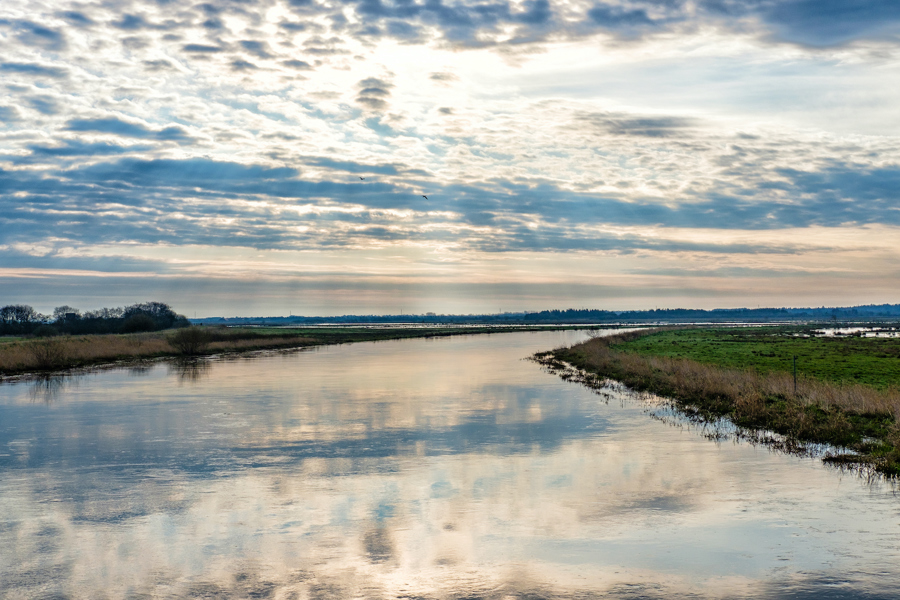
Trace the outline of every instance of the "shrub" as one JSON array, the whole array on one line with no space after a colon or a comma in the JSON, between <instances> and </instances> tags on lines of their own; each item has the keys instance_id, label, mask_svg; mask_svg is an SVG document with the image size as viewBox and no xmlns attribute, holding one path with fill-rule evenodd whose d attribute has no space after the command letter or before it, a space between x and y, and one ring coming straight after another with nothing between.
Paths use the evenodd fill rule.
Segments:
<instances>
[{"instance_id":1,"label":"shrub","mask_svg":"<svg viewBox=\"0 0 900 600\"><path fill-rule=\"evenodd\" d=\"M177 351L182 354L189 355L195 355L200 353L205 350L211 341L211 336L204 328L200 327L191 326L179 329L169 337L169 344Z\"/></svg>"},{"instance_id":2,"label":"shrub","mask_svg":"<svg viewBox=\"0 0 900 600\"><path fill-rule=\"evenodd\" d=\"M67 349L64 341L58 340L45 340L28 345L36 368L40 370L49 370L62 367L66 362L68 356Z\"/></svg>"}]
</instances>

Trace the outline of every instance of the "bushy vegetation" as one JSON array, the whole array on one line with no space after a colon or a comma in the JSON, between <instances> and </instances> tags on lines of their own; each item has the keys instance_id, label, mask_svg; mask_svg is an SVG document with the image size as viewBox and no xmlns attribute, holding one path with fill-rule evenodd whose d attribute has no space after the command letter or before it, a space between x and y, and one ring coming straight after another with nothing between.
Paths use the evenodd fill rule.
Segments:
<instances>
[{"instance_id":1,"label":"bushy vegetation","mask_svg":"<svg viewBox=\"0 0 900 600\"><path fill-rule=\"evenodd\" d=\"M209 345L212 340L210 334L204 327L191 327L181 328L169 337L169 341L170 345L183 355L196 355L202 353Z\"/></svg>"},{"instance_id":2,"label":"bushy vegetation","mask_svg":"<svg viewBox=\"0 0 900 600\"><path fill-rule=\"evenodd\" d=\"M651 350L658 341L676 336L681 345L690 346L691 336L696 336L700 348L718 333L696 329L656 332L633 332L607 338L596 338L584 343L538 355L543 364L566 374L566 363L590 374L619 381L635 390L650 392L672 399L681 410L692 418L707 422L726 417L739 426L755 432L771 431L785 436L782 440L767 439L788 450L801 449L805 443L826 443L849 449L852 453L832 455L827 459L844 464L864 465L889 476L900 476L900 431L897 424L900 413L900 390L893 384L878 388L840 378L836 382L801 372L795 390L793 375L782 361L782 370L762 368L733 356L700 361L685 357L700 350L685 348L678 350L682 355L673 356L670 352L671 343L656 355ZM603 380L582 376L582 382L599 386ZM865 350L855 346L857 353Z\"/></svg>"},{"instance_id":3,"label":"bushy vegetation","mask_svg":"<svg viewBox=\"0 0 900 600\"><path fill-rule=\"evenodd\" d=\"M28 349L30 352L37 370L50 370L57 369L65 365L68 358L67 344L64 340L56 339L48 339L35 343L31 344Z\"/></svg>"},{"instance_id":4,"label":"bushy vegetation","mask_svg":"<svg viewBox=\"0 0 900 600\"><path fill-rule=\"evenodd\" d=\"M189 322L186 317L176 314L169 305L159 302L145 302L121 308L104 308L83 313L77 309L66 305L55 308L52 315L42 315L27 305L10 305L0 308L0 335L35 335L45 337L61 334L77 335L90 334L125 333L152 331L188 326Z\"/></svg>"}]
</instances>

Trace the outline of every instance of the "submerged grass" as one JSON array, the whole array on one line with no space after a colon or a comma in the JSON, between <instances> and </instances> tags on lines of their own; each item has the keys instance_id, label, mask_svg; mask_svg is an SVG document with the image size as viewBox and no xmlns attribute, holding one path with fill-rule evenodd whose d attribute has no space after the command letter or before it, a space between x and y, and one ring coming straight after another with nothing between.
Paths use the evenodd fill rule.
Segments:
<instances>
[{"instance_id":1,"label":"submerged grass","mask_svg":"<svg viewBox=\"0 0 900 600\"><path fill-rule=\"evenodd\" d=\"M537 360L554 369L563 369L566 363L586 372L621 382L634 390L649 392L670 398L681 411L699 421L713 422L724 417L752 432L774 432L784 437L780 440L768 439L785 449L801 451L808 442L830 444L844 450L826 455L826 461L870 469L890 477L900 476L900 389L886 380L879 388L842 379L835 382L803 372L798 377L795 393L793 374L783 370L761 369L756 365L741 362L732 356L721 364L682 357L651 354L655 336L666 339L674 333L686 345L695 333L701 345L708 339L706 330L680 329L664 331L638 331L605 338L595 338L581 344L536 355Z\"/></svg>"}]
</instances>

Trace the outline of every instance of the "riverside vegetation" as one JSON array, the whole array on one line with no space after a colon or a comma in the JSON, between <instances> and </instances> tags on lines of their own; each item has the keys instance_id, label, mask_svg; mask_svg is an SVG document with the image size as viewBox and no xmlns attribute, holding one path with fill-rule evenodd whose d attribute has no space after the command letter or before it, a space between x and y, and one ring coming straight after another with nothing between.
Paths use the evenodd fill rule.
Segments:
<instances>
[{"instance_id":1,"label":"riverside vegetation","mask_svg":"<svg viewBox=\"0 0 900 600\"><path fill-rule=\"evenodd\" d=\"M421 337L437 337L454 335L561 328L557 326L488 327L484 326L443 328L439 327L408 328L328 327L285 328L265 327L188 326L178 329L148 332L84 335L57 335L49 337L0 337L0 378L27 373L53 371L97 365L172 356L196 356L270 349L304 348L310 346Z\"/></svg>"},{"instance_id":2,"label":"riverside vegetation","mask_svg":"<svg viewBox=\"0 0 900 600\"><path fill-rule=\"evenodd\" d=\"M126 360L145 359L174 355L189 356L212 353L307 345L314 341L290 331L267 335L252 330L218 331L213 328L188 327L175 330L126 334L67 335L44 338L0 338L0 377L31 372L58 370Z\"/></svg>"},{"instance_id":3,"label":"riverside vegetation","mask_svg":"<svg viewBox=\"0 0 900 600\"><path fill-rule=\"evenodd\" d=\"M900 338L817 337L811 329L794 327L756 327L752 328L674 328L634 331L606 338L597 337L580 344L535 355L536 360L562 375L599 388L607 378L621 382L636 391L647 392L670 398L676 407L690 418L703 423L714 423L726 418L739 427L742 434L792 452L805 452L809 443L830 444L837 449L825 454L825 461L894 477L900 476ZM796 388L792 368L794 355L797 359Z\"/></svg>"}]
</instances>

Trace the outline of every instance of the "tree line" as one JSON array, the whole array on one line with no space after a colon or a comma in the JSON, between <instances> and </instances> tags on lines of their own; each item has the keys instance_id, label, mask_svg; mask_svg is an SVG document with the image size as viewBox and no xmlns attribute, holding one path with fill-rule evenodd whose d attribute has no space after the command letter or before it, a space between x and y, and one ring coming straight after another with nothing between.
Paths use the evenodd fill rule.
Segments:
<instances>
[{"instance_id":1,"label":"tree line","mask_svg":"<svg viewBox=\"0 0 900 600\"><path fill-rule=\"evenodd\" d=\"M185 316L177 314L168 304L160 302L144 302L125 307L107 308L84 312L67 305L56 307L51 315L45 315L37 312L30 306L22 304L3 306L0 310L0 335L28 335L47 336L67 334L135 333L185 327L191 325Z\"/></svg>"}]
</instances>

